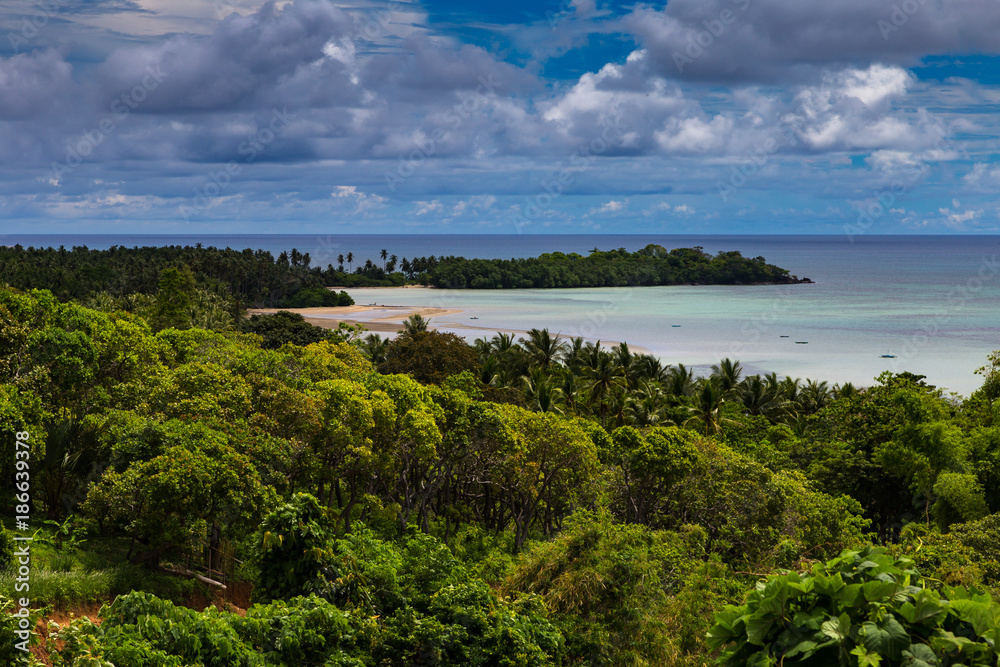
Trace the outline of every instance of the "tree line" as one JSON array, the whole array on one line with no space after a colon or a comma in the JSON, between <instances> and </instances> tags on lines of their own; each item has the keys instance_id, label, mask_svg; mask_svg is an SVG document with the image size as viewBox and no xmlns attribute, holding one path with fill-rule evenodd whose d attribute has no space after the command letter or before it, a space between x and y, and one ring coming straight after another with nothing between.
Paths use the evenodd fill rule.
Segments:
<instances>
[{"instance_id":1,"label":"tree line","mask_svg":"<svg viewBox=\"0 0 1000 667\"><path fill-rule=\"evenodd\" d=\"M269 251L247 249L239 250L204 247L199 243L194 246L134 247L114 246L106 250L91 249L85 246L42 248L16 246L0 247L0 282L19 289L43 288L50 290L58 299L85 301L103 297L121 298L136 294L153 295L160 289L161 272L168 269L189 270L197 289L226 301L234 312L250 307L272 307L281 305L302 290L324 286L319 268L311 266L311 255L294 249L274 257Z\"/></svg>"}]
</instances>

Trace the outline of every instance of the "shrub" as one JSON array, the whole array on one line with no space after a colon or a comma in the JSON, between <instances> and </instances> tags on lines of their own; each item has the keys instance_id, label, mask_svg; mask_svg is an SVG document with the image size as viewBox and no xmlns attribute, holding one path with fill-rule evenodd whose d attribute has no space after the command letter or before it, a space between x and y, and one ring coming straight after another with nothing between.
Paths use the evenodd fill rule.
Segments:
<instances>
[{"instance_id":1,"label":"shrub","mask_svg":"<svg viewBox=\"0 0 1000 667\"><path fill-rule=\"evenodd\" d=\"M1000 627L1000 608L990 596L969 588L941 586L940 591L932 589L907 558L894 558L881 549L869 547L862 551L848 551L828 562L815 564L809 572L774 575L751 591L744 606L728 606L716 616L716 623L708 634L709 645L715 648L729 647L719 656L719 663L727 666L800 665L844 665L864 667L886 664L919 667L935 665L997 665L1000 652L993 642Z\"/></svg>"},{"instance_id":2,"label":"shrub","mask_svg":"<svg viewBox=\"0 0 1000 667\"><path fill-rule=\"evenodd\" d=\"M0 524L0 572L6 572L13 565L14 559L14 541L9 531Z\"/></svg>"}]
</instances>

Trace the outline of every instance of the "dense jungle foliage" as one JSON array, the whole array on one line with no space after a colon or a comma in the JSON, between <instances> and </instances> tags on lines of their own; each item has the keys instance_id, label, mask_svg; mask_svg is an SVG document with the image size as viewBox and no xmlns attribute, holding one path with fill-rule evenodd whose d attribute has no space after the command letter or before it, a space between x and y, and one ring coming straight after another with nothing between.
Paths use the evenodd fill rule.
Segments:
<instances>
[{"instance_id":1,"label":"dense jungle foliage","mask_svg":"<svg viewBox=\"0 0 1000 667\"><path fill-rule=\"evenodd\" d=\"M294 249L289 253L283 252L276 258L268 251L207 248L198 246L130 247L115 246L107 250L96 250L81 246L66 248L24 248L18 245L0 247L0 283L19 289L46 288L61 300L96 301L98 306L110 303L117 307L132 310L133 303L155 295L161 289L162 273L166 268L183 271L185 280L193 281L198 300L237 317L245 307L287 307L352 305L344 299L346 293L335 295L331 304L328 290L315 291L325 285L319 268L311 267L310 255Z\"/></svg>"},{"instance_id":2,"label":"dense jungle foliage","mask_svg":"<svg viewBox=\"0 0 1000 667\"><path fill-rule=\"evenodd\" d=\"M390 341L351 328L324 332L293 316L197 323L184 270L165 268L146 312L115 306L129 294L90 297L101 309L59 300L50 292L0 288L0 435L5 443L0 475L5 530L0 531L0 607L13 612L20 597L31 599L31 661L70 666L308 665L327 666L446 665L910 665L995 664L1000 575L1000 353L986 360L982 388L966 399L946 394L914 374L883 374L868 388L745 374L738 360L722 360L707 378L647 356L533 330L521 338L503 334L470 345L414 316ZM30 470L31 591L18 593L13 543L18 459ZM5 612L0 617L0 662L27 665L16 632L20 619ZM13 455L16 433L29 434L27 459ZM94 605L74 620L53 613Z\"/></svg>"}]
</instances>

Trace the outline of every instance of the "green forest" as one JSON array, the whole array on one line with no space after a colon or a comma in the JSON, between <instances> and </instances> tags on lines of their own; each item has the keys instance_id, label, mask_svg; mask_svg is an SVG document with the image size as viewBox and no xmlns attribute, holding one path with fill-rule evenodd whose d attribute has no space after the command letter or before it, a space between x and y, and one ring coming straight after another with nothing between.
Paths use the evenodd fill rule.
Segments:
<instances>
[{"instance_id":1,"label":"green forest","mask_svg":"<svg viewBox=\"0 0 1000 667\"><path fill-rule=\"evenodd\" d=\"M603 252L595 248L585 257L575 253L548 253L535 258L500 260L468 259L454 256L401 258L382 249L381 264L370 259L355 266L353 252L337 255L337 265L315 266L311 256L294 248L275 257L269 251L221 249L199 245L95 249L83 246L52 248L0 247L0 283L19 289L48 289L59 299L92 304L94 299L117 300L117 305L133 310L158 291L162 270L170 269L186 270L196 285L195 299L206 319L198 324L211 327L228 314L238 320L244 308L281 307L290 308L353 305L345 291L333 296L324 288L420 285L454 289L551 288L694 284L784 284L810 281L791 276L787 270L766 263L764 257L746 258L737 251L721 252L713 257L698 247L669 250L653 244L633 253L623 248Z\"/></svg>"},{"instance_id":2,"label":"green forest","mask_svg":"<svg viewBox=\"0 0 1000 667\"><path fill-rule=\"evenodd\" d=\"M786 270L767 263L763 257L747 258L737 251L724 251L711 256L700 247L667 249L660 245L651 244L631 253L624 248L604 251L595 248L586 256L575 253L546 253L534 258L492 259L471 259L453 256L433 256L401 260L386 250L381 251L382 264L369 260L353 268L353 254L339 255L337 266L329 265L321 273L326 285L355 287L415 284L454 289L482 289L571 288L697 284L744 285L751 284L792 284L812 281L793 276Z\"/></svg>"},{"instance_id":3,"label":"green forest","mask_svg":"<svg viewBox=\"0 0 1000 667\"><path fill-rule=\"evenodd\" d=\"M280 300L322 285L302 255L283 263L237 251L227 272L197 263L198 253L174 248L172 259L146 266L139 250L89 251L29 251L15 272L3 257L0 293L0 493L4 525L0 537L0 663L68 667L315 666L320 667L453 666L998 665L1000 651L1000 394L1000 352L983 360L981 389L962 398L909 373L883 374L866 387L747 374L738 360L721 359L707 378L644 354L536 330L467 342L414 316L389 340L350 326L324 331L289 313L245 319L239 309L285 284ZM552 264L587 261L567 255Z\"/></svg>"}]
</instances>

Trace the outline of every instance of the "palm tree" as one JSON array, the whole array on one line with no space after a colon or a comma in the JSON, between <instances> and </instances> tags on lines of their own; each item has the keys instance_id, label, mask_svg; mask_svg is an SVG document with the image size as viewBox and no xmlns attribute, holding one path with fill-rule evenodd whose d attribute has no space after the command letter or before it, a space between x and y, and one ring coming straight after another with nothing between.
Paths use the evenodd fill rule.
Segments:
<instances>
[{"instance_id":1,"label":"palm tree","mask_svg":"<svg viewBox=\"0 0 1000 667\"><path fill-rule=\"evenodd\" d=\"M380 256L383 261L383 271L385 268L385 263L387 259L388 255L388 253L386 249L382 249L380 252Z\"/></svg>"},{"instance_id":2,"label":"palm tree","mask_svg":"<svg viewBox=\"0 0 1000 667\"><path fill-rule=\"evenodd\" d=\"M636 374L634 366L634 362L636 358L630 351L626 342L621 342L616 347L612 348L612 352L615 356L617 364L621 367L626 380L627 384L630 389L635 386Z\"/></svg>"},{"instance_id":3,"label":"palm tree","mask_svg":"<svg viewBox=\"0 0 1000 667\"><path fill-rule=\"evenodd\" d=\"M382 363L385 359L387 348L390 342L388 338L383 338L373 333L365 337L361 344L362 348L368 356L369 360L376 366Z\"/></svg>"},{"instance_id":4,"label":"palm tree","mask_svg":"<svg viewBox=\"0 0 1000 667\"><path fill-rule=\"evenodd\" d=\"M497 356L490 354L480 361L480 380L484 385L493 387L497 386L500 378L501 370L500 364Z\"/></svg>"},{"instance_id":5,"label":"palm tree","mask_svg":"<svg viewBox=\"0 0 1000 667\"><path fill-rule=\"evenodd\" d=\"M601 349L601 342L599 339L596 343L588 342L582 348L580 355L581 360L584 366L584 370L588 369L594 369L598 367L602 358L608 354Z\"/></svg>"},{"instance_id":6,"label":"palm tree","mask_svg":"<svg viewBox=\"0 0 1000 667\"><path fill-rule=\"evenodd\" d=\"M605 402L606 397L617 387L625 388L625 381L621 367L616 364L614 359L609 353L601 353L597 360L596 366L587 368L583 371L590 381L589 399L592 404L596 403L600 405L601 424L605 426L607 406Z\"/></svg>"},{"instance_id":7,"label":"palm tree","mask_svg":"<svg viewBox=\"0 0 1000 667\"><path fill-rule=\"evenodd\" d=\"M579 376L572 372L563 371L560 389L566 406L574 416L577 412L578 404L583 391L580 381Z\"/></svg>"},{"instance_id":8,"label":"palm tree","mask_svg":"<svg viewBox=\"0 0 1000 667\"><path fill-rule=\"evenodd\" d=\"M668 394L676 398L690 396L693 390L694 384L693 372L682 364L678 365L669 369L665 383Z\"/></svg>"},{"instance_id":9,"label":"palm tree","mask_svg":"<svg viewBox=\"0 0 1000 667\"><path fill-rule=\"evenodd\" d=\"M636 374L639 379L646 380L650 380L658 382L662 382L666 380L668 373L668 367L664 366L660 359L650 354L637 355L634 365L636 368Z\"/></svg>"},{"instance_id":10,"label":"palm tree","mask_svg":"<svg viewBox=\"0 0 1000 667\"><path fill-rule=\"evenodd\" d=\"M345 259L343 254L339 254L337 258L338 263L339 267L339 272L343 273L343 266Z\"/></svg>"},{"instance_id":11,"label":"palm tree","mask_svg":"<svg viewBox=\"0 0 1000 667\"><path fill-rule=\"evenodd\" d=\"M408 334L410 335L427 331L431 319L425 319L418 313L414 313L407 318L403 323L403 329L398 333Z\"/></svg>"},{"instance_id":12,"label":"palm tree","mask_svg":"<svg viewBox=\"0 0 1000 667\"><path fill-rule=\"evenodd\" d=\"M565 343L561 340L559 335L552 337L547 329L531 329L528 333L528 339L521 339L521 343L527 351L533 363L547 370L553 364L558 364L565 354Z\"/></svg>"},{"instance_id":13,"label":"palm tree","mask_svg":"<svg viewBox=\"0 0 1000 667\"><path fill-rule=\"evenodd\" d=\"M807 380L806 386L801 391L799 401L806 413L811 414L817 412L827 405L831 398L831 394L827 381L818 382L814 380Z\"/></svg>"},{"instance_id":14,"label":"palm tree","mask_svg":"<svg viewBox=\"0 0 1000 667\"><path fill-rule=\"evenodd\" d=\"M777 388L759 375L754 375L744 379L739 388L739 399L751 416L763 415L773 422L787 410L787 403L778 392Z\"/></svg>"},{"instance_id":15,"label":"palm tree","mask_svg":"<svg viewBox=\"0 0 1000 667\"><path fill-rule=\"evenodd\" d=\"M391 273L395 270L398 260L397 255L394 254L390 256L387 271Z\"/></svg>"},{"instance_id":16,"label":"palm tree","mask_svg":"<svg viewBox=\"0 0 1000 667\"><path fill-rule=\"evenodd\" d=\"M664 414L663 392L655 381L648 379L643 379L638 384L634 393L634 399L631 406L632 420L633 424L638 427L649 426L654 426L664 421L670 421L664 419Z\"/></svg>"},{"instance_id":17,"label":"palm tree","mask_svg":"<svg viewBox=\"0 0 1000 667\"><path fill-rule=\"evenodd\" d=\"M531 369L530 374L522 377L522 389L529 407L540 412L551 412L562 413L556 403L562 392L555 384L552 377L548 376L541 367Z\"/></svg>"},{"instance_id":18,"label":"palm tree","mask_svg":"<svg viewBox=\"0 0 1000 667\"><path fill-rule=\"evenodd\" d=\"M835 399L845 399L850 398L856 395L858 391L851 382L846 382L842 384L835 386L833 392Z\"/></svg>"},{"instance_id":19,"label":"palm tree","mask_svg":"<svg viewBox=\"0 0 1000 667\"><path fill-rule=\"evenodd\" d=\"M565 361L567 365L574 373L578 373L581 366L582 354L584 347L584 340L582 336L571 338L568 344L565 357Z\"/></svg>"},{"instance_id":20,"label":"palm tree","mask_svg":"<svg viewBox=\"0 0 1000 667\"><path fill-rule=\"evenodd\" d=\"M712 377L718 381L720 389L727 395L731 394L735 390L739 384L743 370L739 361L735 361L725 358L717 365L712 365Z\"/></svg>"},{"instance_id":21,"label":"palm tree","mask_svg":"<svg viewBox=\"0 0 1000 667\"><path fill-rule=\"evenodd\" d=\"M691 417L685 422L685 426L692 424L698 425L706 437L721 430L722 422L726 421L720 417L720 411L725 400L723 392L715 380L709 379L702 381L700 389L695 396L696 401L694 406L690 406L687 410Z\"/></svg>"},{"instance_id":22,"label":"palm tree","mask_svg":"<svg viewBox=\"0 0 1000 667\"><path fill-rule=\"evenodd\" d=\"M514 335L502 332L498 332L491 340L491 344L494 351L500 355L504 355L508 353L516 347Z\"/></svg>"},{"instance_id":23,"label":"palm tree","mask_svg":"<svg viewBox=\"0 0 1000 667\"><path fill-rule=\"evenodd\" d=\"M348 252L346 258L348 263L349 269L350 272L351 270L351 266L353 262L354 257L352 252Z\"/></svg>"},{"instance_id":24,"label":"palm tree","mask_svg":"<svg viewBox=\"0 0 1000 667\"><path fill-rule=\"evenodd\" d=\"M631 421L633 410L633 402L627 393L627 389L620 387L611 392L610 399L607 403L607 414L611 419L615 427L620 427L625 425Z\"/></svg>"},{"instance_id":25,"label":"palm tree","mask_svg":"<svg viewBox=\"0 0 1000 667\"><path fill-rule=\"evenodd\" d=\"M800 398L801 380L789 377L785 377L781 382L779 386L784 398L791 403L798 403Z\"/></svg>"}]
</instances>

